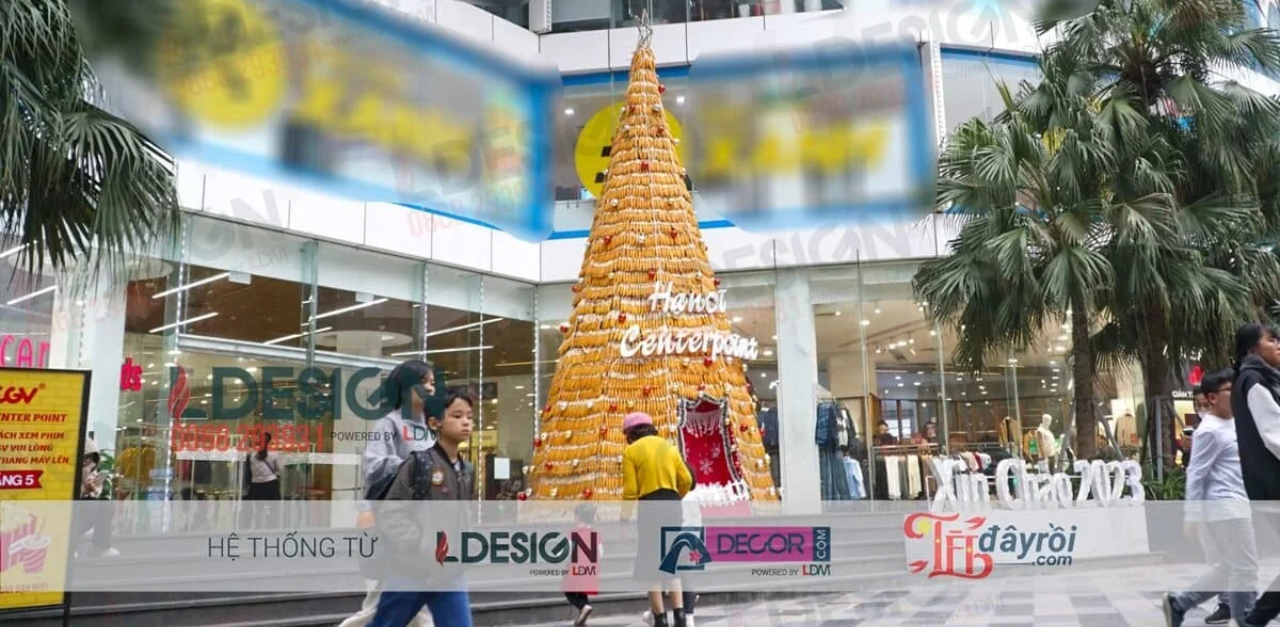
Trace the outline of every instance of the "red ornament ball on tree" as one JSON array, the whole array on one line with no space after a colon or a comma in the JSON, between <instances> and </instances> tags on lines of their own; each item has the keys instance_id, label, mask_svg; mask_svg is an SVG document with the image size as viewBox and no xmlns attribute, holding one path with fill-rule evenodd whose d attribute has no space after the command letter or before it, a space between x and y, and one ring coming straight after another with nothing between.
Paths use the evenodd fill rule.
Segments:
<instances>
[{"instance_id":1,"label":"red ornament ball on tree","mask_svg":"<svg viewBox=\"0 0 1280 627\"><path fill-rule=\"evenodd\" d=\"M583 491L583 495L584 499L589 499L591 498L593 494L593 490L589 488L588 488Z\"/></svg>"},{"instance_id":2,"label":"red ornament ball on tree","mask_svg":"<svg viewBox=\"0 0 1280 627\"><path fill-rule=\"evenodd\" d=\"M645 386L642 390L643 395L645 396L649 396L651 392L651 388L649 386Z\"/></svg>"},{"instance_id":3,"label":"red ornament ball on tree","mask_svg":"<svg viewBox=\"0 0 1280 627\"><path fill-rule=\"evenodd\" d=\"M672 227L669 232L669 233L672 238L676 238L678 235L678 230L674 227Z\"/></svg>"},{"instance_id":4,"label":"red ornament ball on tree","mask_svg":"<svg viewBox=\"0 0 1280 627\"><path fill-rule=\"evenodd\" d=\"M708 367L712 366L714 362L713 358L709 357L705 357L703 361L704 365Z\"/></svg>"},{"instance_id":5,"label":"red ornament ball on tree","mask_svg":"<svg viewBox=\"0 0 1280 627\"><path fill-rule=\"evenodd\" d=\"M648 276L651 280L656 278L656 270L649 270L648 272Z\"/></svg>"},{"instance_id":6,"label":"red ornament ball on tree","mask_svg":"<svg viewBox=\"0 0 1280 627\"><path fill-rule=\"evenodd\" d=\"M568 323L562 323L559 325L559 329L561 333L566 333L569 331L570 327Z\"/></svg>"},{"instance_id":7,"label":"red ornament ball on tree","mask_svg":"<svg viewBox=\"0 0 1280 627\"><path fill-rule=\"evenodd\" d=\"M535 448L539 448L542 444L542 439L539 437L535 437L533 443Z\"/></svg>"},{"instance_id":8,"label":"red ornament ball on tree","mask_svg":"<svg viewBox=\"0 0 1280 627\"><path fill-rule=\"evenodd\" d=\"M749 425L748 425L744 423L744 424L739 425L739 428L740 432L745 434L749 429Z\"/></svg>"},{"instance_id":9,"label":"red ornament ball on tree","mask_svg":"<svg viewBox=\"0 0 1280 627\"><path fill-rule=\"evenodd\" d=\"M611 403L609 406L610 411L617 411L618 407L616 403Z\"/></svg>"},{"instance_id":10,"label":"red ornament ball on tree","mask_svg":"<svg viewBox=\"0 0 1280 627\"><path fill-rule=\"evenodd\" d=\"M720 278L716 278L712 281L717 288L721 285L721 280Z\"/></svg>"},{"instance_id":11,"label":"red ornament ball on tree","mask_svg":"<svg viewBox=\"0 0 1280 627\"><path fill-rule=\"evenodd\" d=\"M517 500L521 501L525 501L529 498L527 493L522 491L522 492L518 493L517 498Z\"/></svg>"},{"instance_id":12,"label":"red ornament ball on tree","mask_svg":"<svg viewBox=\"0 0 1280 627\"><path fill-rule=\"evenodd\" d=\"M545 470L550 471L552 470L553 466L552 462L548 462L544 464L544 466Z\"/></svg>"},{"instance_id":13,"label":"red ornament ball on tree","mask_svg":"<svg viewBox=\"0 0 1280 627\"><path fill-rule=\"evenodd\" d=\"M642 171L648 171L650 168L649 162L645 161L640 162L640 167Z\"/></svg>"},{"instance_id":14,"label":"red ornament ball on tree","mask_svg":"<svg viewBox=\"0 0 1280 627\"><path fill-rule=\"evenodd\" d=\"M625 323L627 319L627 315L625 312L619 314L618 319L619 323Z\"/></svg>"},{"instance_id":15,"label":"red ornament ball on tree","mask_svg":"<svg viewBox=\"0 0 1280 627\"><path fill-rule=\"evenodd\" d=\"M664 84L659 84L658 89L660 94L665 92L666 88Z\"/></svg>"},{"instance_id":16,"label":"red ornament ball on tree","mask_svg":"<svg viewBox=\"0 0 1280 627\"><path fill-rule=\"evenodd\" d=\"M609 236L607 235L603 237L603 242L606 246L610 245L613 236Z\"/></svg>"}]
</instances>

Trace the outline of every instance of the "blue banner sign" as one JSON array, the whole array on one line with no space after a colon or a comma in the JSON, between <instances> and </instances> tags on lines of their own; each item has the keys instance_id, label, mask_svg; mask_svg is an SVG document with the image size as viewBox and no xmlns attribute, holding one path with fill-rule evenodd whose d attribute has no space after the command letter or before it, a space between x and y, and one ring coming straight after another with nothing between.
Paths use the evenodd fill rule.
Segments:
<instances>
[{"instance_id":1,"label":"blue banner sign","mask_svg":"<svg viewBox=\"0 0 1280 627\"><path fill-rule=\"evenodd\" d=\"M376 7L342 0L160 0L156 15L158 32L142 55L90 47L91 60L109 94L114 112L137 124L178 156L360 201L399 203L499 228L526 239L538 241L551 233L550 114L558 96L559 78L554 68L537 68L462 41L431 25L418 25ZM91 31L114 19L81 0L78 20Z\"/></svg>"}]
</instances>

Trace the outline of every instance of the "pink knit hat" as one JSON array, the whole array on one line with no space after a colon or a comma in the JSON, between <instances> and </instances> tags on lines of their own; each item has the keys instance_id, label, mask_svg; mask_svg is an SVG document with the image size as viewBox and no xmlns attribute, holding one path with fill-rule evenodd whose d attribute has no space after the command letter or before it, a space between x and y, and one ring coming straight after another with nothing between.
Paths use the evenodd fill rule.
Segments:
<instances>
[{"instance_id":1,"label":"pink knit hat","mask_svg":"<svg viewBox=\"0 0 1280 627\"><path fill-rule=\"evenodd\" d=\"M625 417L622 429L624 433L628 432L634 428L643 425L653 425L653 420L648 414L641 412L635 412L629 414Z\"/></svg>"}]
</instances>

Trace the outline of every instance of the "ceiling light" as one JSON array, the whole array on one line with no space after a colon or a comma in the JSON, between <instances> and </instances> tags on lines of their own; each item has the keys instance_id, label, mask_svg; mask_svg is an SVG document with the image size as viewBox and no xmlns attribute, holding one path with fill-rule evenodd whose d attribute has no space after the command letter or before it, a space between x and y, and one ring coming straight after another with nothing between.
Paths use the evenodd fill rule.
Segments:
<instances>
[{"instance_id":1,"label":"ceiling light","mask_svg":"<svg viewBox=\"0 0 1280 627\"><path fill-rule=\"evenodd\" d=\"M447 353L486 350L494 349L494 346L475 346L471 347L466 347L426 350L427 351L413 351L398 353L393 353L392 356L408 356L426 354Z\"/></svg>"},{"instance_id":2,"label":"ceiling light","mask_svg":"<svg viewBox=\"0 0 1280 627\"><path fill-rule=\"evenodd\" d=\"M889 389L885 389L884 392L885 395L887 395L891 392L890 391Z\"/></svg>"},{"instance_id":3,"label":"ceiling light","mask_svg":"<svg viewBox=\"0 0 1280 627\"><path fill-rule=\"evenodd\" d=\"M765 350L761 353L766 357L773 356L774 352L771 350Z\"/></svg>"},{"instance_id":4,"label":"ceiling light","mask_svg":"<svg viewBox=\"0 0 1280 627\"><path fill-rule=\"evenodd\" d=\"M31 244L23 244L4 251L5 252L0 253L0 259L7 258L18 253ZM32 243L37 243L41 240L35 240L37 241Z\"/></svg>"},{"instance_id":5,"label":"ceiling light","mask_svg":"<svg viewBox=\"0 0 1280 627\"><path fill-rule=\"evenodd\" d=\"M8 301L7 305L11 306L37 297L58 290L58 285L52 285Z\"/></svg>"},{"instance_id":6,"label":"ceiling light","mask_svg":"<svg viewBox=\"0 0 1280 627\"><path fill-rule=\"evenodd\" d=\"M913 383L914 386L919 386L922 384L918 381Z\"/></svg>"},{"instance_id":7,"label":"ceiling light","mask_svg":"<svg viewBox=\"0 0 1280 627\"><path fill-rule=\"evenodd\" d=\"M165 290L153 295L153 299L160 298L196 287L225 279L230 277L231 272L224 272L219 274L195 281L190 283Z\"/></svg>"},{"instance_id":8,"label":"ceiling light","mask_svg":"<svg viewBox=\"0 0 1280 627\"><path fill-rule=\"evenodd\" d=\"M685 96L681 95L682 96L677 96L676 100L677 104L684 104L685 100Z\"/></svg>"},{"instance_id":9,"label":"ceiling light","mask_svg":"<svg viewBox=\"0 0 1280 627\"><path fill-rule=\"evenodd\" d=\"M523 385L517 385L513 387L515 388L513 389L521 390L525 389L525 386Z\"/></svg>"},{"instance_id":10,"label":"ceiling light","mask_svg":"<svg viewBox=\"0 0 1280 627\"><path fill-rule=\"evenodd\" d=\"M286 341L303 337L309 334L311 332L303 332L301 333L293 334L277 338L262 343L265 345L271 345ZM323 327L315 331L316 334L332 330L334 327Z\"/></svg>"},{"instance_id":11,"label":"ceiling light","mask_svg":"<svg viewBox=\"0 0 1280 627\"><path fill-rule=\"evenodd\" d=\"M251 366L247 368L246 367L246 371L251 373L255 372L259 369L255 366Z\"/></svg>"},{"instance_id":12,"label":"ceiling light","mask_svg":"<svg viewBox=\"0 0 1280 627\"><path fill-rule=\"evenodd\" d=\"M773 335L772 338L772 340L776 341L778 338L778 336L777 335Z\"/></svg>"},{"instance_id":13,"label":"ceiling light","mask_svg":"<svg viewBox=\"0 0 1280 627\"><path fill-rule=\"evenodd\" d=\"M897 387L904 387L904 385L903 383L899 383L898 382Z\"/></svg>"},{"instance_id":14,"label":"ceiling light","mask_svg":"<svg viewBox=\"0 0 1280 627\"><path fill-rule=\"evenodd\" d=\"M194 317L186 320L182 320L151 329L148 333L154 333L173 328L179 327L218 316L218 312L211 312L209 313ZM170 355L178 353L171 351Z\"/></svg>"},{"instance_id":15,"label":"ceiling light","mask_svg":"<svg viewBox=\"0 0 1280 627\"><path fill-rule=\"evenodd\" d=\"M917 375L923 375L925 374L924 371L917 371Z\"/></svg>"},{"instance_id":16,"label":"ceiling light","mask_svg":"<svg viewBox=\"0 0 1280 627\"><path fill-rule=\"evenodd\" d=\"M835 316L840 316L842 315L842 311L838 310L837 309L834 313Z\"/></svg>"},{"instance_id":17,"label":"ceiling light","mask_svg":"<svg viewBox=\"0 0 1280 627\"><path fill-rule=\"evenodd\" d=\"M910 338L907 342L909 344L914 344L914 338Z\"/></svg>"},{"instance_id":18,"label":"ceiling light","mask_svg":"<svg viewBox=\"0 0 1280 627\"><path fill-rule=\"evenodd\" d=\"M544 324L540 326L540 329L545 330L550 330L552 327L548 324Z\"/></svg>"},{"instance_id":19,"label":"ceiling light","mask_svg":"<svg viewBox=\"0 0 1280 627\"><path fill-rule=\"evenodd\" d=\"M874 310L874 314L879 315L881 312L881 308L877 306Z\"/></svg>"},{"instance_id":20,"label":"ceiling light","mask_svg":"<svg viewBox=\"0 0 1280 627\"><path fill-rule=\"evenodd\" d=\"M740 316L734 316L732 319L733 322L738 323L742 322L743 318Z\"/></svg>"},{"instance_id":21,"label":"ceiling light","mask_svg":"<svg viewBox=\"0 0 1280 627\"><path fill-rule=\"evenodd\" d=\"M503 320L503 318L497 317L462 325L439 330L430 332L425 334L424 337L432 337L447 333L479 327L484 325Z\"/></svg>"},{"instance_id":22,"label":"ceiling light","mask_svg":"<svg viewBox=\"0 0 1280 627\"><path fill-rule=\"evenodd\" d=\"M1013 364L1017 364L1018 362L1019 361L1015 358L1009 358L1008 361L1008 363Z\"/></svg>"},{"instance_id":23,"label":"ceiling light","mask_svg":"<svg viewBox=\"0 0 1280 627\"><path fill-rule=\"evenodd\" d=\"M566 108L563 113L567 116L571 116L575 113L574 109L570 108Z\"/></svg>"},{"instance_id":24,"label":"ceiling light","mask_svg":"<svg viewBox=\"0 0 1280 627\"><path fill-rule=\"evenodd\" d=\"M359 303L317 315L300 325L305 326L309 324L311 320L317 320L343 314L388 302L388 298L380 298L364 303Z\"/></svg>"},{"instance_id":25,"label":"ceiling light","mask_svg":"<svg viewBox=\"0 0 1280 627\"><path fill-rule=\"evenodd\" d=\"M930 336L935 336L937 335L937 331L935 330L930 330Z\"/></svg>"},{"instance_id":26,"label":"ceiling light","mask_svg":"<svg viewBox=\"0 0 1280 627\"><path fill-rule=\"evenodd\" d=\"M902 377L899 375L898 375L894 377L897 380L901 380Z\"/></svg>"},{"instance_id":27,"label":"ceiling light","mask_svg":"<svg viewBox=\"0 0 1280 627\"><path fill-rule=\"evenodd\" d=\"M864 326L868 326L870 325L870 321L865 319L861 321L861 325Z\"/></svg>"}]
</instances>

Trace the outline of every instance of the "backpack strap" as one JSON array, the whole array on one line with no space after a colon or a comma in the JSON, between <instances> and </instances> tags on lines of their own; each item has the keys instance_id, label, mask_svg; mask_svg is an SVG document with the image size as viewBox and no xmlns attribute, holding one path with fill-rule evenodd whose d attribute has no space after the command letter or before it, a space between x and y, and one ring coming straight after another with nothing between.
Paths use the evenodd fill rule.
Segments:
<instances>
[{"instance_id":1,"label":"backpack strap","mask_svg":"<svg viewBox=\"0 0 1280 627\"><path fill-rule=\"evenodd\" d=\"M414 462L413 473L411 477L413 489L412 496L413 500L431 500L431 478L434 468L434 459L430 450L414 452L411 458Z\"/></svg>"}]
</instances>

